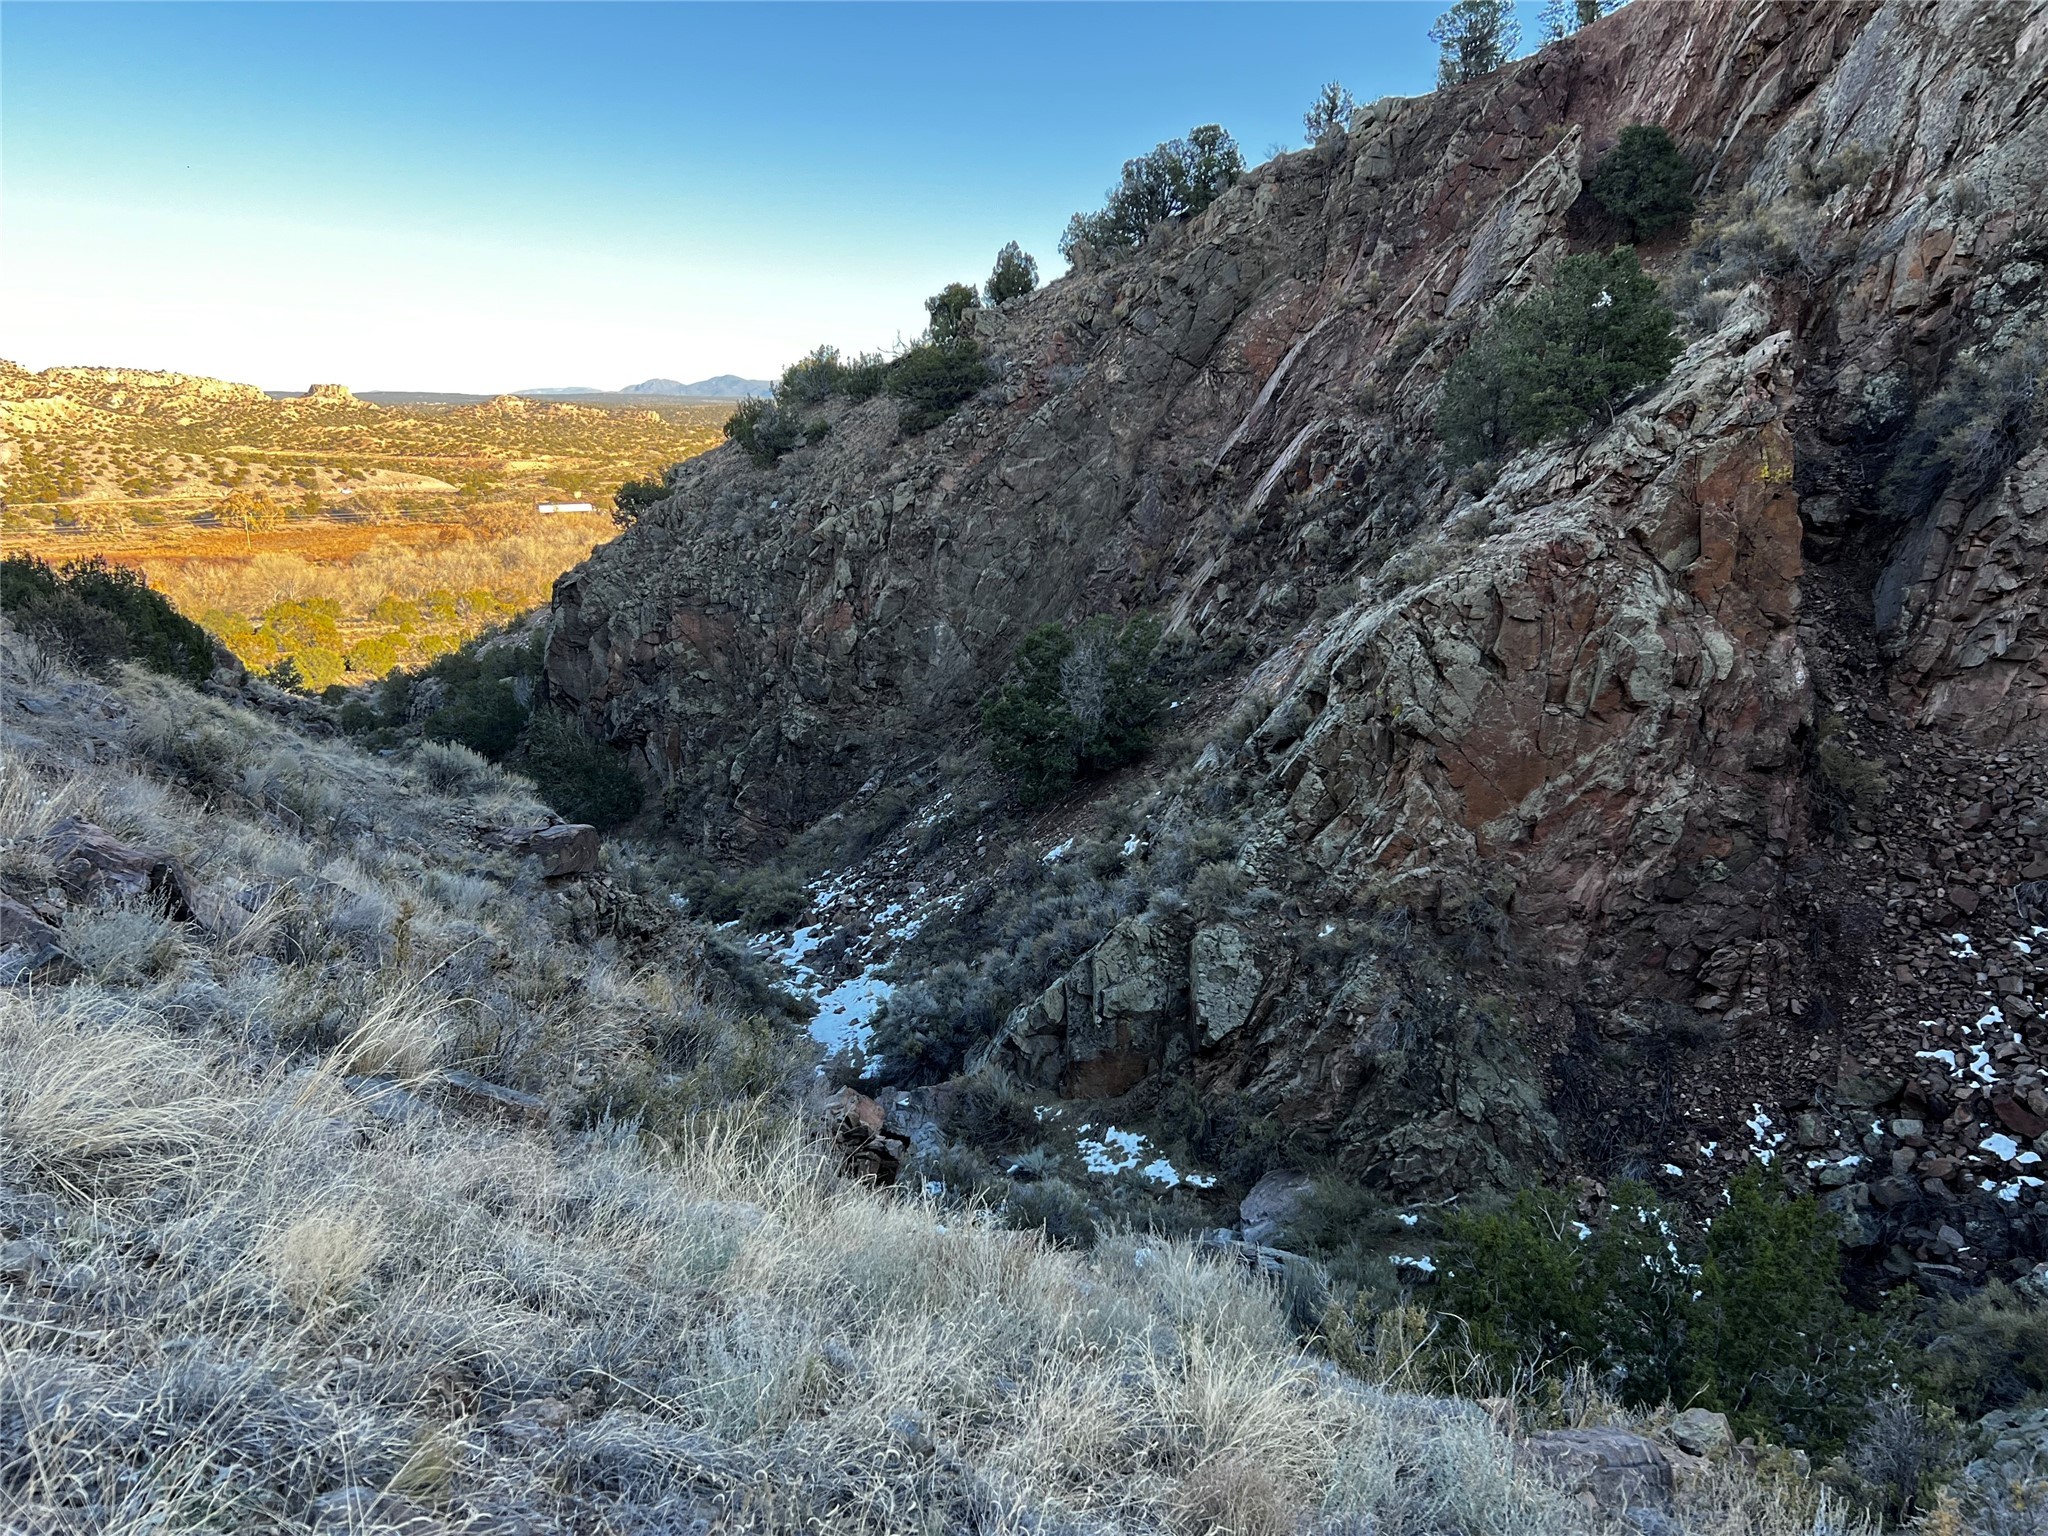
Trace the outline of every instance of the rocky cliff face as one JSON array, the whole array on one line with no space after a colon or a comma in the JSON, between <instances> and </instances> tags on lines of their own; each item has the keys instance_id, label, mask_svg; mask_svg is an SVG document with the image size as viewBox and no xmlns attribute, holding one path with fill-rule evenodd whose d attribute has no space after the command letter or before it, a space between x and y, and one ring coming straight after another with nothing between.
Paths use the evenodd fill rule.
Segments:
<instances>
[{"instance_id":1,"label":"rocky cliff face","mask_svg":"<svg viewBox=\"0 0 2048 1536\"><path fill-rule=\"evenodd\" d=\"M1851 1038L1841 1015L1877 1005L1842 936L1843 878L1881 829L1814 826L1816 726L1835 719L2022 761L2040 755L2048 700L2048 458L2037 450L1981 496L1947 496L1907 524L1880 516L1880 483L1902 433L1966 347L2005 344L2041 322L2048 199L2048 5L1638 3L1474 85L1366 108L1348 134L1261 165L1195 221L1158 230L1135 258L975 317L999 380L943 427L905 441L888 400L830 407L831 436L762 471L727 449L683 467L671 497L558 585L547 661L551 689L664 781L683 821L729 851L772 843L934 746L958 742L1021 635L1043 620L1149 607L1190 647L1247 657L1231 690L1256 727L1202 762L1251 786L1243 869L1310 918L1397 907L1454 927L1476 902L1505 912L1533 1025L1513 1042L1467 1018L1422 1078L1377 1072L1376 1016L1333 992L1307 999L1284 930L1124 932L1017 1017L989 1057L1049 1091L1102 1096L1172 1071L1331 1126L1360 1124L1381 1169L1399 1163L1404 1125L1442 1114L1494 1126L1487 1158L1569 1145L1587 1093L1660 1092L1695 1129L1729 1124L1753 1103L1797 1103L1881 1050L1910 1065L1919 1040ZM1521 455L1483 488L1445 474L1430 430L1438 380L1476 324L1570 253L1614 240L1585 183L1625 124L1663 123L1697 159L1710 229L1644 257L1695 288L1690 345L1667 381L1599 432ZM1674 1034L1718 1052L1719 1068L1629 1088L1587 1064ZM2047 852L2036 821L1976 883L1989 890ZM1478 1088L1456 1064L1494 1062ZM1516 1097L1540 1077L1550 1108Z\"/></svg>"}]
</instances>

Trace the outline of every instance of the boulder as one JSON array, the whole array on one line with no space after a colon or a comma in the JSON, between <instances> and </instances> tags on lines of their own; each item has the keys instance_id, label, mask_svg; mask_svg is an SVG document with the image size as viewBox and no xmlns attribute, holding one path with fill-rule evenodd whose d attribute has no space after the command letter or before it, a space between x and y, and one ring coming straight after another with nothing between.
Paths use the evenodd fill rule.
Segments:
<instances>
[{"instance_id":1,"label":"boulder","mask_svg":"<svg viewBox=\"0 0 2048 1536\"><path fill-rule=\"evenodd\" d=\"M1240 1202L1239 1212L1245 1241L1253 1243L1264 1243L1283 1229L1312 1187L1312 1181L1308 1175L1286 1170L1270 1170L1262 1176Z\"/></svg>"},{"instance_id":2,"label":"boulder","mask_svg":"<svg viewBox=\"0 0 2048 1536\"><path fill-rule=\"evenodd\" d=\"M1733 1443L1731 1427L1726 1414L1702 1408L1688 1408L1674 1417L1669 1427L1671 1438L1679 1449L1693 1456L1709 1458L1725 1453Z\"/></svg>"},{"instance_id":3,"label":"boulder","mask_svg":"<svg viewBox=\"0 0 2048 1536\"><path fill-rule=\"evenodd\" d=\"M1646 1437L1614 1429L1597 1428L1547 1431L1530 1436L1516 1445L1516 1459L1610 1516L1621 1516L1638 1509L1663 1510L1670 1506L1674 1485L1673 1461L1665 1449Z\"/></svg>"},{"instance_id":4,"label":"boulder","mask_svg":"<svg viewBox=\"0 0 2048 1536\"><path fill-rule=\"evenodd\" d=\"M167 854L151 847L123 842L92 823L68 817L54 825L44 838L44 851L50 857L65 888L77 899L155 901L176 921L195 921L192 887L180 866Z\"/></svg>"},{"instance_id":5,"label":"boulder","mask_svg":"<svg viewBox=\"0 0 2048 1536\"><path fill-rule=\"evenodd\" d=\"M526 850L540 857L544 878L555 879L594 872L598 867L599 839L596 828L589 824L564 824L543 828L529 835L526 841Z\"/></svg>"},{"instance_id":6,"label":"boulder","mask_svg":"<svg viewBox=\"0 0 2048 1536\"><path fill-rule=\"evenodd\" d=\"M1327 1270L1313 1259L1290 1251L1230 1237L1226 1231L1217 1231L1203 1238L1202 1248L1213 1255L1235 1261L1277 1287L1294 1326L1304 1329L1319 1325L1331 1298L1331 1281Z\"/></svg>"},{"instance_id":7,"label":"boulder","mask_svg":"<svg viewBox=\"0 0 2048 1536\"><path fill-rule=\"evenodd\" d=\"M848 1086L825 1102L821 1116L825 1134L839 1152L841 1171L849 1177L881 1185L894 1185L911 1147L908 1138L888 1128L883 1106Z\"/></svg>"},{"instance_id":8,"label":"boulder","mask_svg":"<svg viewBox=\"0 0 2048 1536\"><path fill-rule=\"evenodd\" d=\"M1034 1087L1056 1091L1064 1098L1093 1099L1119 1097L1159 1070L1181 1063L1191 1054L1187 929L1143 917L1125 919L1033 1002L1014 1011L1004 1031L975 1064L992 1063Z\"/></svg>"},{"instance_id":9,"label":"boulder","mask_svg":"<svg viewBox=\"0 0 2048 1536\"><path fill-rule=\"evenodd\" d=\"M64 956L60 933L32 908L4 892L0 892L0 985L12 985L27 978L39 969Z\"/></svg>"}]
</instances>

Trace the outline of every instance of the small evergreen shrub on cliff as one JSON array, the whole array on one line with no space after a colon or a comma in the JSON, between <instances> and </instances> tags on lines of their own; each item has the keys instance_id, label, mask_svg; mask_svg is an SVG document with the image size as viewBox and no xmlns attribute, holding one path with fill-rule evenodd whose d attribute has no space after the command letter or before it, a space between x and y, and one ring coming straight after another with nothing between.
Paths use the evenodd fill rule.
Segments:
<instances>
[{"instance_id":1,"label":"small evergreen shrub on cliff","mask_svg":"<svg viewBox=\"0 0 2048 1536\"><path fill-rule=\"evenodd\" d=\"M622 527L630 525L643 511L665 498L669 490L658 473L657 474L645 480L629 480L621 484L613 495L613 519Z\"/></svg>"},{"instance_id":2,"label":"small evergreen shrub on cliff","mask_svg":"<svg viewBox=\"0 0 2048 1536\"><path fill-rule=\"evenodd\" d=\"M60 572L33 556L10 556L0 561L0 607L22 630L61 651L77 665L98 672L131 658L154 671L198 684L213 672L212 643L203 628L183 616L137 572L95 556L66 564Z\"/></svg>"},{"instance_id":3,"label":"small evergreen shrub on cliff","mask_svg":"<svg viewBox=\"0 0 2048 1536\"><path fill-rule=\"evenodd\" d=\"M1024 252L1018 242L1011 241L1001 248L984 290L987 303L993 307L1034 292L1040 280L1036 259Z\"/></svg>"},{"instance_id":4,"label":"small evergreen shrub on cliff","mask_svg":"<svg viewBox=\"0 0 2048 1536\"><path fill-rule=\"evenodd\" d=\"M1105 207L1091 214L1074 214L1060 242L1060 253L1071 262L1083 248L1110 260L1137 248L1154 226L1168 219L1191 217L1203 211L1245 172L1243 157L1233 137L1216 124L1197 127L1186 136L1161 143L1146 155L1125 163L1119 184L1108 193Z\"/></svg>"},{"instance_id":5,"label":"small evergreen shrub on cliff","mask_svg":"<svg viewBox=\"0 0 2048 1536\"><path fill-rule=\"evenodd\" d=\"M858 402L887 391L904 403L899 422L905 432L918 434L944 420L989 382L990 374L973 339L959 333L967 309L979 306L979 297L965 284L953 284L929 301L933 338L892 358L863 353L848 364L831 346L823 346L785 371L773 401L743 401L725 425L726 438L739 444L755 463L765 468L796 447L827 436L831 427L823 417L801 418L798 407L817 404L836 392Z\"/></svg>"},{"instance_id":6,"label":"small evergreen shrub on cliff","mask_svg":"<svg viewBox=\"0 0 2048 1536\"><path fill-rule=\"evenodd\" d=\"M783 411L774 403L753 397L741 403L725 423L724 432L727 439L738 444L759 467L769 467L803 441L803 428L793 413Z\"/></svg>"},{"instance_id":7,"label":"small evergreen shrub on cliff","mask_svg":"<svg viewBox=\"0 0 2048 1536\"><path fill-rule=\"evenodd\" d=\"M810 354L786 368L773 393L777 407L817 403L844 387L846 370L835 347L822 344Z\"/></svg>"},{"instance_id":8,"label":"small evergreen shrub on cliff","mask_svg":"<svg viewBox=\"0 0 2048 1536\"><path fill-rule=\"evenodd\" d=\"M1593 421L1611 421L1615 406L1635 390L1664 379L1682 347L1673 330L1675 318L1628 246L1617 246L1610 254L1566 257L1549 285L1498 314L1450 369L1438 413L1438 429L1450 463L1462 467L1575 430Z\"/></svg>"},{"instance_id":9,"label":"small evergreen shrub on cliff","mask_svg":"<svg viewBox=\"0 0 2048 1536\"><path fill-rule=\"evenodd\" d=\"M962 340L968 312L982 307L980 296L973 287L965 283L953 282L925 301L931 341L944 344Z\"/></svg>"},{"instance_id":10,"label":"small evergreen shrub on cliff","mask_svg":"<svg viewBox=\"0 0 2048 1536\"><path fill-rule=\"evenodd\" d=\"M545 802L570 821L588 823L602 829L617 826L637 814L644 800L644 788L618 751L591 736L573 717L547 709L533 715L524 745L512 766L534 782Z\"/></svg>"},{"instance_id":11,"label":"small evergreen shrub on cliff","mask_svg":"<svg viewBox=\"0 0 2048 1536\"><path fill-rule=\"evenodd\" d=\"M1635 124L1623 129L1616 148L1603 158L1592 179L1591 190L1596 201L1608 212L1629 225L1634 238L1642 241L1676 225L1695 210L1691 189L1695 172L1672 137L1662 126Z\"/></svg>"},{"instance_id":12,"label":"small evergreen shrub on cliff","mask_svg":"<svg viewBox=\"0 0 2048 1536\"><path fill-rule=\"evenodd\" d=\"M905 432L916 434L940 423L989 382L989 371L973 342L965 338L913 347L893 362L887 369L886 389L904 403L899 422Z\"/></svg>"},{"instance_id":13,"label":"small evergreen shrub on cliff","mask_svg":"<svg viewBox=\"0 0 2048 1536\"><path fill-rule=\"evenodd\" d=\"M1080 777L1134 762L1148 747L1164 695L1151 676L1160 638L1157 622L1141 615L1120 627L1108 618L1094 618L1075 630L1056 622L1042 626L1024 639L1003 686L983 704L982 723L995 766L1010 779L1023 803L1036 806L1059 796Z\"/></svg>"}]
</instances>

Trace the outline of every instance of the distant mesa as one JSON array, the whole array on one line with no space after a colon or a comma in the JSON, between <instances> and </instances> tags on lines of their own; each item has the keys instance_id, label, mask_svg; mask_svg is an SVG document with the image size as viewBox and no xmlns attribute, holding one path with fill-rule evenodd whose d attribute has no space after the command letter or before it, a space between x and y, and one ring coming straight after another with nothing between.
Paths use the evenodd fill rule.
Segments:
<instances>
[{"instance_id":1,"label":"distant mesa","mask_svg":"<svg viewBox=\"0 0 2048 1536\"><path fill-rule=\"evenodd\" d=\"M310 386L302 398L308 402L343 403L356 403L356 398L347 386L336 383L315 383Z\"/></svg>"}]
</instances>

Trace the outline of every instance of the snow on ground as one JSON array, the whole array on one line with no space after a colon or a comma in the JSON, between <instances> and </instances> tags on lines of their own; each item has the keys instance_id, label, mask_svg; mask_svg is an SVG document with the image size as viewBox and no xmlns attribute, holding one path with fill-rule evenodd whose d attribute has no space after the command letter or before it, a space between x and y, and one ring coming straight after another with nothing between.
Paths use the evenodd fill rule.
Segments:
<instances>
[{"instance_id":1,"label":"snow on ground","mask_svg":"<svg viewBox=\"0 0 2048 1536\"><path fill-rule=\"evenodd\" d=\"M1105 1124L1098 1136L1088 1135L1096 1128L1091 1124L1083 1124L1077 1129L1076 1148L1089 1172L1101 1175L1112 1176L1136 1169L1142 1178L1168 1188L1184 1185L1193 1188L1209 1188L1216 1182L1214 1175L1181 1172L1164 1156L1146 1157L1150 1150L1144 1135Z\"/></svg>"}]
</instances>

